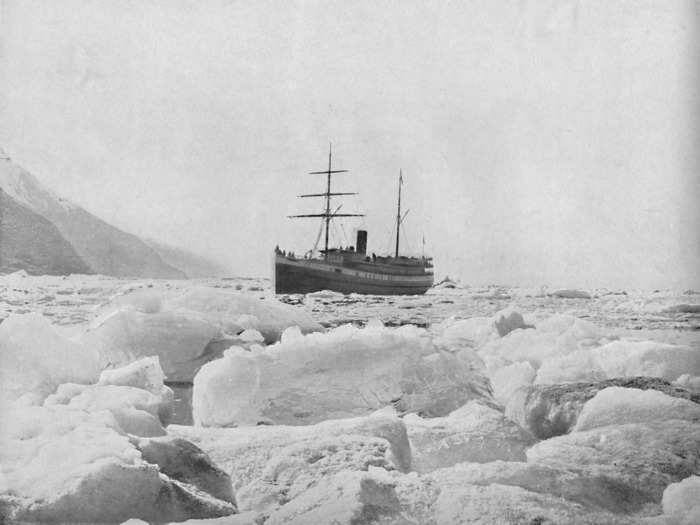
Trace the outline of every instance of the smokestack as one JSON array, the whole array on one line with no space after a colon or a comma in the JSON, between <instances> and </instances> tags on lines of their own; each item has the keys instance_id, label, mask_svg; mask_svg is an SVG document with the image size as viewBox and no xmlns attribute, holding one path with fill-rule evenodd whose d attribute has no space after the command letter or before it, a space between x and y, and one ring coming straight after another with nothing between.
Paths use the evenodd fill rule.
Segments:
<instances>
[{"instance_id":1,"label":"smokestack","mask_svg":"<svg viewBox=\"0 0 700 525\"><path fill-rule=\"evenodd\" d=\"M367 242L367 230L358 230L356 240L356 253L361 254L366 254Z\"/></svg>"}]
</instances>

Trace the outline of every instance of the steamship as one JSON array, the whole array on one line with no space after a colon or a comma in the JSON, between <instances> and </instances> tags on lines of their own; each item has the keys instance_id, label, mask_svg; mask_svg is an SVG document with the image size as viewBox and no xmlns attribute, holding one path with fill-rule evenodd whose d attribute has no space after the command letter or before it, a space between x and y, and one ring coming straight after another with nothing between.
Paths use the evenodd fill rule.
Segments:
<instances>
[{"instance_id":1,"label":"steamship","mask_svg":"<svg viewBox=\"0 0 700 525\"><path fill-rule=\"evenodd\" d=\"M399 254L399 234L402 222L406 215L401 215L401 187L404 179L399 175L395 250L393 255L379 256L367 253L367 230L357 230L355 247L329 248L329 228L331 220L341 217L361 217L361 214L338 213L339 209L331 210L331 197L352 195L356 193L331 192L331 178L333 174L345 173L349 170L332 170L332 152L329 148L328 170L309 172L313 175L326 175L326 192L300 195L301 198L319 197L325 199L325 211L321 213L288 216L291 218L322 218L325 229L325 244L322 250L316 250L316 246L305 255L300 257L275 247L274 289L276 294L307 293L324 290L329 290L347 294L351 293L385 295L409 295L424 294L433 284L433 266L431 257L408 257Z\"/></svg>"}]
</instances>

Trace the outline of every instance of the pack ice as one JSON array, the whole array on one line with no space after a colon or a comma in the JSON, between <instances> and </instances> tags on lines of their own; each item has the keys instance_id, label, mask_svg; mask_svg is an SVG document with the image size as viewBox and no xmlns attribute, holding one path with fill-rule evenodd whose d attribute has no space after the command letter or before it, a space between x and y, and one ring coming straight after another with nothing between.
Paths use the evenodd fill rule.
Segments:
<instances>
[{"instance_id":1,"label":"pack ice","mask_svg":"<svg viewBox=\"0 0 700 525\"><path fill-rule=\"evenodd\" d=\"M204 363L221 356L223 350L234 344L248 345L263 338L268 341L278 340L283 330L291 326L298 326L304 333L323 329L302 310L283 304L273 299L260 300L239 294L211 288L202 287L185 290L157 290L137 291L118 296L103 308L82 338L83 345L99 350L103 366L120 366L141 357L158 355L168 382L191 382L196 372Z\"/></svg>"},{"instance_id":2,"label":"pack ice","mask_svg":"<svg viewBox=\"0 0 700 525\"><path fill-rule=\"evenodd\" d=\"M155 357L135 362L125 368L106 371L95 384L68 383L60 385L55 393L42 400L37 391L31 406L23 399L5 399L3 405L3 423L0 432L0 509L3 519L26 522L52 521L116 523L134 517L159 522L173 520L180 521L193 517L217 517L236 513L236 508L229 477L212 463L198 447L184 440L167 436L163 426L172 401L172 392L162 384L163 373ZM9 349L23 351L21 345Z\"/></svg>"}]
</instances>

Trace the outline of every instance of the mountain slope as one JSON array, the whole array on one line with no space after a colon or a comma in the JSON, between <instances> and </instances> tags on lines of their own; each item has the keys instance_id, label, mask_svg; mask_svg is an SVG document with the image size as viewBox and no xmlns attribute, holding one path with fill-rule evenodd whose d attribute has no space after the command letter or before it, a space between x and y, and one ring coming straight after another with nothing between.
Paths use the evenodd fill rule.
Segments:
<instances>
[{"instance_id":1,"label":"mountain slope","mask_svg":"<svg viewBox=\"0 0 700 525\"><path fill-rule=\"evenodd\" d=\"M206 257L195 254L183 248L167 245L151 239L144 240L159 254L162 260L171 265L184 271L189 278L219 277L227 275L231 273L221 264Z\"/></svg>"},{"instance_id":2,"label":"mountain slope","mask_svg":"<svg viewBox=\"0 0 700 525\"><path fill-rule=\"evenodd\" d=\"M84 262L51 222L19 203L0 188L0 273L6 273L24 269L30 274L42 274L61 275L73 273L91 273L89 266Z\"/></svg>"},{"instance_id":3,"label":"mountain slope","mask_svg":"<svg viewBox=\"0 0 700 525\"><path fill-rule=\"evenodd\" d=\"M124 277L175 278L187 278L183 272L164 262L153 249L136 236L117 229L78 206L60 198L42 186L40 182L30 173L12 162L8 157L0 155L0 187L14 200L51 222L93 272L108 275Z\"/></svg>"}]
</instances>

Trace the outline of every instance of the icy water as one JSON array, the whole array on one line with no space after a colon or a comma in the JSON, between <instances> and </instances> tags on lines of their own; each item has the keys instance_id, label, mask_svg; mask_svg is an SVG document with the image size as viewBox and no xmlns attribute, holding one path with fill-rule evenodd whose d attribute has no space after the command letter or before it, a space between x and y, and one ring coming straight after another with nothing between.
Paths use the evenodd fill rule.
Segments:
<instances>
[{"instance_id":1,"label":"icy water","mask_svg":"<svg viewBox=\"0 0 700 525\"><path fill-rule=\"evenodd\" d=\"M555 289L496 286L477 287L456 283L447 283L436 287L423 296L387 296L347 295L326 291L309 294L277 295L280 301L305 310L322 325L329 328L348 323L362 326L372 319L380 319L387 327L413 324L427 329L449 318L464 319L479 316L488 317L511 305L534 323L555 313L569 314L587 320L616 334L631 339L654 340L700 348L700 293L692 290L680 291L587 290L588 298L567 298L554 295ZM118 296L144 289L169 290L184 290L197 285L239 292L252 297L261 298L273 296L269 279L239 278L168 281L149 279L121 279L103 276L35 277L15 274L0 278L0 321L12 313L38 312L69 332L78 331L93 319L97 310ZM175 423L191 424L191 384L170 384L176 395Z\"/></svg>"},{"instance_id":2,"label":"icy water","mask_svg":"<svg viewBox=\"0 0 700 525\"><path fill-rule=\"evenodd\" d=\"M427 328L452 316L459 319L477 316L489 316L508 306L538 319L556 313L564 313L588 320L599 326L615 330L668 332L665 337L686 339L692 341L700 338L692 333L700 331L700 292L692 290L683 291L587 290L590 299L554 297L555 289L496 286L477 287L457 284L435 287L423 296L388 296L344 295L327 291L304 295L278 295L281 301L304 309L323 326L332 327L347 323L363 325L370 319L380 319L387 327L411 324ZM70 327L90 322L99 307L110 302L114 297L134 290L150 288L179 290L197 286L228 289L254 297L268 297L273 295L269 279L240 278L169 281L145 279L136 280L111 278L106 276L30 277L13 275L0 278L0 321L12 313L39 312L55 324Z\"/></svg>"}]
</instances>

